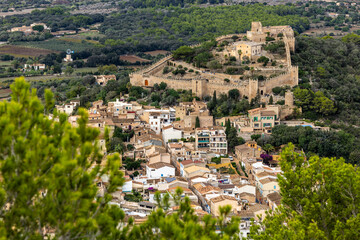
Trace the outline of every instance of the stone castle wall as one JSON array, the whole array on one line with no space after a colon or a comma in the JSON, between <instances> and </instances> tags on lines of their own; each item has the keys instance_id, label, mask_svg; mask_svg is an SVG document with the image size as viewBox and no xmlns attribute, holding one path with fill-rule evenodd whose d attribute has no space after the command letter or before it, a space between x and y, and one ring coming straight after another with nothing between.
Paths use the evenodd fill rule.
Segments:
<instances>
[{"instance_id":1,"label":"stone castle wall","mask_svg":"<svg viewBox=\"0 0 360 240\"><path fill-rule=\"evenodd\" d=\"M158 77L150 75L145 75L137 73L133 73L130 80L132 85L136 86L147 87L152 87L156 83L165 82L169 88L179 89L186 90L191 90L197 96L201 98L207 96L211 96L215 90L218 94L225 93L227 94L229 90L234 89L238 89L241 95L249 97L250 99L256 97L258 90L258 80L244 80L239 84L228 83L224 81L213 81L199 78L197 79L173 78L166 78Z\"/></svg>"},{"instance_id":2,"label":"stone castle wall","mask_svg":"<svg viewBox=\"0 0 360 240\"><path fill-rule=\"evenodd\" d=\"M162 70L162 68L170 62L176 64L182 64L187 67L188 63L181 63L173 62L171 55L165 57L156 63L142 70L130 74L130 81L133 86L151 87L156 83L165 82L168 87L176 89L191 90L197 96L201 98L205 96L211 96L215 90L218 94L225 93L232 89L238 89L241 95L242 96L246 96L250 99L255 98L259 92L262 96L264 94L271 94L274 87L287 85L292 86L298 85L298 67L291 65L290 51L294 51L295 47L295 38L291 36L292 29L286 26L280 26L278 27L267 27L266 31L273 29L275 34L276 33L284 31L284 35L283 40L285 44L286 52L286 59L288 67L284 69L285 73L275 77L262 81L252 79L244 80L239 80L239 75L231 75L220 73L210 73L200 69L198 71L202 72L199 77L193 78L172 77L170 78L153 76L154 74ZM252 31L248 31L248 36L259 37L263 38L263 34L266 36L260 23L252 23ZM235 35L239 36L243 36L243 34L234 34L230 35L222 36L216 39L218 41L229 38ZM223 81L227 78L230 82ZM196 69L189 65L189 69L191 68ZM259 38L252 41L260 40Z\"/></svg>"},{"instance_id":3,"label":"stone castle wall","mask_svg":"<svg viewBox=\"0 0 360 240\"><path fill-rule=\"evenodd\" d=\"M287 85L292 87L298 85L298 67L296 66L291 66L288 72L280 75L279 76L268 79L262 82L260 82L259 90L264 92L262 93L265 94L270 94L272 93L272 89L278 86L282 86Z\"/></svg>"},{"instance_id":4,"label":"stone castle wall","mask_svg":"<svg viewBox=\"0 0 360 240\"><path fill-rule=\"evenodd\" d=\"M166 78L143 74L135 73L131 75L131 84L136 86L151 87L156 83L160 83L162 82L166 83L168 87L176 89L191 90L197 96L201 98L205 96L211 96L215 90L218 94L225 93L232 89L238 89L241 95L242 96L246 96L250 99L255 98L258 93L263 94L271 94L274 87L287 85L294 86L298 84L298 67L292 66L287 73L282 74L276 77L268 79L264 81L260 81L252 79L246 80L241 80L236 83L232 81L228 83L222 80L212 80L201 78L192 79L180 78Z\"/></svg>"}]
</instances>

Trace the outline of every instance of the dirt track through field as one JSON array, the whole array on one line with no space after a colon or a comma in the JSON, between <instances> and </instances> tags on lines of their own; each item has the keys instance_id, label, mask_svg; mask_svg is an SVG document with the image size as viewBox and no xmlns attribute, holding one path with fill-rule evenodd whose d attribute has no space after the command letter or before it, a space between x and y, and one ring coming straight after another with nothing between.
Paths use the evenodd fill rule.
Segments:
<instances>
[{"instance_id":1,"label":"dirt track through field","mask_svg":"<svg viewBox=\"0 0 360 240\"><path fill-rule=\"evenodd\" d=\"M37 57L41 55L45 56L46 55L54 52L54 51L43 49L31 48L19 46L9 45L3 45L5 46L0 46L0 54L7 54L12 55L16 57Z\"/></svg>"}]
</instances>

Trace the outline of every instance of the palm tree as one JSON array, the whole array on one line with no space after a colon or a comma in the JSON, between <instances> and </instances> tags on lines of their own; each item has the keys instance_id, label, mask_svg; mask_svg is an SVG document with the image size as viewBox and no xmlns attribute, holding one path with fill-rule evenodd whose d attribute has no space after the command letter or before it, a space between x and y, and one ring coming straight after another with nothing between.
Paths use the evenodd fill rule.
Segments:
<instances>
[{"instance_id":1,"label":"palm tree","mask_svg":"<svg viewBox=\"0 0 360 240\"><path fill-rule=\"evenodd\" d=\"M275 150L274 146L273 146L270 144L266 144L263 148L264 152L265 150L268 155L269 152L273 152Z\"/></svg>"},{"instance_id":2,"label":"palm tree","mask_svg":"<svg viewBox=\"0 0 360 240\"><path fill-rule=\"evenodd\" d=\"M243 51L239 50L238 49L239 59L241 59L242 52Z\"/></svg>"}]
</instances>

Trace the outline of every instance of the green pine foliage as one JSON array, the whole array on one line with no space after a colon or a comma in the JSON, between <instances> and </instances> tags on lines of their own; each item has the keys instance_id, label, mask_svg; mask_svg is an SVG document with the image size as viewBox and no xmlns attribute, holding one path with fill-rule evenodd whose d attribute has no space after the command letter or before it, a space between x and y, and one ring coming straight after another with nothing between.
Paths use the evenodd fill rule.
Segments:
<instances>
[{"instance_id":1,"label":"green pine foliage","mask_svg":"<svg viewBox=\"0 0 360 240\"><path fill-rule=\"evenodd\" d=\"M360 72L359 63L360 65L360 46L357 40L356 34L352 34L341 39L326 38L328 39L311 38L302 36L296 38L296 52L292 57L293 64L299 66L299 76L302 80L300 83L300 89L294 92L297 104L303 107L304 113L307 118L317 118L316 113L321 116L331 115L337 113L336 119L346 123L358 125L360 123L359 118L360 114L359 107L359 97L360 87L357 83ZM316 93L319 91L323 93ZM313 95L318 94L322 95Z\"/></svg>"},{"instance_id":2,"label":"green pine foliage","mask_svg":"<svg viewBox=\"0 0 360 240\"><path fill-rule=\"evenodd\" d=\"M283 174L278 176L279 185L282 198L282 205L274 211L270 211L264 221L259 225L253 225L251 232L251 238L255 240L282 239L359 239L360 235L360 214L359 216L360 204L359 198L360 190L360 176L359 171L355 166L345 163L344 159L326 158L321 158L317 156L310 157L307 161L304 155L294 151L294 145L290 144L282 153L280 163Z\"/></svg>"},{"instance_id":3,"label":"green pine foliage","mask_svg":"<svg viewBox=\"0 0 360 240\"><path fill-rule=\"evenodd\" d=\"M221 94L217 99L216 94L214 90L214 94L210 101L208 102L207 106L209 110L214 117L219 118L230 115L233 116L241 114L247 114L247 111L251 109L251 107L256 107L258 103L253 102L249 103L249 100L245 97L241 99L240 93L238 89L231 89L233 90L229 90L228 94Z\"/></svg>"},{"instance_id":4,"label":"green pine foliage","mask_svg":"<svg viewBox=\"0 0 360 240\"><path fill-rule=\"evenodd\" d=\"M342 157L350 162L350 157L351 153L355 153L357 149L356 140L354 136L344 131L323 131L315 130L310 127L305 127L299 126L295 127L291 127L284 125L279 125L272 128L272 133L270 138L264 140L260 138L258 141L259 143L263 143L263 145L270 144L276 147L278 147L284 144L291 142L303 150L309 155L314 154L318 155L322 157ZM351 162L357 164L359 163L359 159L352 159Z\"/></svg>"},{"instance_id":5,"label":"green pine foliage","mask_svg":"<svg viewBox=\"0 0 360 240\"><path fill-rule=\"evenodd\" d=\"M189 239L193 240L198 239L214 240L227 239L239 239L238 235L239 229L239 219L235 217L230 217L229 214L231 210L230 206L219 207L220 216L218 218L214 218L210 215L206 215L202 218L197 216L191 207L191 203L188 197L183 198L181 197L182 193L181 189L177 189L176 193L172 195L166 194L161 198L160 193L156 193L155 198L159 207L158 209L151 214L146 222L139 226L134 226L127 239L147 239L151 240L160 239ZM170 198L174 201L175 205L179 206L179 210L171 214L168 214L170 206L169 202Z\"/></svg>"},{"instance_id":6,"label":"green pine foliage","mask_svg":"<svg viewBox=\"0 0 360 240\"><path fill-rule=\"evenodd\" d=\"M169 11L163 11L151 8L130 10L109 16L105 20L100 28L101 32L111 39L126 39L128 43L136 44L141 43L139 47L149 46L150 47L156 46L160 49L169 49L173 50L183 45L207 41L219 36L230 34L243 33L249 30L252 21L261 21L264 26L270 25L274 26L279 25L291 25L298 32L302 32L309 28L309 19L301 16L304 9L293 6L278 5L276 6L266 6L262 4L249 4L244 6L240 5L208 7L204 8L196 6L188 8L171 7Z\"/></svg>"},{"instance_id":7,"label":"green pine foliage","mask_svg":"<svg viewBox=\"0 0 360 240\"><path fill-rule=\"evenodd\" d=\"M34 89L30 91L30 84L20 77L11 85L12 97L11 102L0 102L0 169L1 173L0 198L0 228L1 236L10 239L42 239L48 236L50 230L54 232L56 239L67 239L84 238L108 239L118 234L117 224L125 217L121 210L116 206L108 204L111 199L110 194L116 190L123 182L123 173L119 171L120 161L118 154L108 157L106 165L102 168L98 165L103 159L95 142L99 134L99 130L87 127L87 114L85 110L79 110L78 128L72 128L65 114L59 114L54 110L52 118L46 116L54 106L53 94L49 90L45 90L45 101L44 105L37 97ZM99 196L95 180L105 175L109 176L109 184L103 196Z\"/></svg>"}]
</instances>

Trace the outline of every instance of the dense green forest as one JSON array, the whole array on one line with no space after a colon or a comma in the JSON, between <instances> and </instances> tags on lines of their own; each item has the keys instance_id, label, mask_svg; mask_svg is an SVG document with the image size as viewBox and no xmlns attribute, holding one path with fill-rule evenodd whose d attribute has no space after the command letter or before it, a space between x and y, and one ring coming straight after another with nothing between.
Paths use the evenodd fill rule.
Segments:
<instances>
[{"instance_id":1,"label":"dense green forest","mask_svg":"<svg viewBox=\"0 0 360 240\"><path fill-rule=\"evenodd\" d=\"M184 8L178 8L172 7L165 11L150 9L139 9L111 15L106 20L100 27L101 32L111 39L121 39L118 41L105 42L105 44L115 45L126 44L127 41L137 45L144 45L156 49L175 49L180 46L200 42L211 39L218 36L237 33L243 33L250 29L250 25L252 21L261 21L263 25L291 25L296 31L301 32L309 28L309 22L307 18L299 16L299 10L294 6L265 6L260 4L241 6L242 5L229 6L221 6L202 8L198 7Z\"/></svg>"},{"instance_id":2,"label":"dense green forest","mask_svg":"<svg viewBox=\"0 0 360 240\"><path fill-rule=\"evenodd\" d=\"M358 168L350 164L346 164L343 159L329 158L322 158L315 155L307 159L304 155L294 151L294 146L291 144L282 152L280 164L283 174L278 176L278 181L280 186L281 202L281 206L273 211L270 211L265 220L259 225L253 225L251 229L251 238L255 240L261 240L274 239L278 240L287 239L307 239L328 240L337 239L341 240L350 239L359 239L360 234L359 215L359 209L360 205L359 196L360 190L359 185L360 181Z\"/></svg>"},{"instance_id":3,"label":"dense green forest","mask_svg":"<svg viewBox=\"0 0 360 240\"><path fill-rule=\"evenodd\" d=\"M300 33L309 27L309 22L307 18L296 15L298 11L295 6L266 6L259 4L242 6L241 5L233 6L222 6L203 8L195 7L182 9L180 8L171 7L166 11L151 9L152 8L122 12L108 16L98 30L106 36L100 39L101 45L95 48L79 52L73 57L79 59L88 58L87 65L91 67L101 64L116 64L120 61L112 56L118 55L162 49L169 50L174 50L183 45L198 43L221 35L245 32L250 29L250 25L252 21L262 21L263 25L290 25Z\"/></svg>"},{"instance_id":4,"label":"dense green forest","mask_svg":"<svg viewBox=\"0 0 360 240\"><path fill-rule=\"evenodd\" d=\"M125 94L130 93L130 97L139 97L143 91L147 96L147 91L141 89L143 88L138 89L139 87L128 88L127 85L129 82L129 78L128 76L129 70L124 70L120 71L116 70L117 81L109 81L107 85L103 87L95 84L95 78L90 75L82 77L78 77L73 79L53 80L45 81L32 81L32 87L37 89L37 93L39 97L44 98L45 89L51 89L54 94L54 99L58 102L68 101L75 98L79 95L81 106L84 107L90 107L92 102L98 100L103 100L105 103L109 101L119 97L120 93ZM96 72L96 74L100 74L100 72ZM108 73L115 73L113 72L105 72Z\"/></svg>"},{"instance_id":5,"label":"dense green forest","mask_svg":"<svg viewBox=\"0 0 360 240\"><path fill-rule=\"evenodd\" d=\"M265 6L261 4L252 5L220 6L203 8L197 7L186 8L170 7L166 10L158 10L151 8L123 11L105 17L99 14L89 15L70 15L67 8L56 7L34 11L30 14L3 18L0 24L3 30L0 34L0 40L18 41L39 40L44 40L46 36L31 35L27 36L21 33L9 33L4 31L10 27L37 22L44 22L54 31L60 29L75 29L88 26L95 23L102 23L99 29L104 36L93 40L100 41L97 45L84 51L85 43L81 50L74 48L73 59L88 59L85 66L92 67L106 64L125 65L115 56L131 53L137 53L159 49L174 50L180 46L205 41L221 35L245 32L250 29L251 21L262 21L263 25L290 25L300 33L309 27L308 18L299 16L303 12L294 6Z\"/></svg>"},{"instance_id":6,"label":"dense green forest","mask_svg":"<svg viewBox=\"0 0 360 240\"><path fill-rule=\"evenodd\" d=\"M42 22L47 24L53 31L57 31L61 28L66 29L70 29L75 30L80 27L85 27L95 23L101 22L104 20L104 16L100 14L80 14L74 15L70 13L68 8L59 6L53 7L42 10L34 10L29 14L9 16L4 18L0 18L0 24L2 31L6 30L10 27L26 25L28 26L35 22Z\"/></svg>"},{"instance_id":7,"label":"dense green forest","mask_svg":"<svg viewBox=\"0 0 360 240\"><path fill-rule=\"evenodd\" d=\"M305 89L311 89L314 91L322 90L327 96L335 101L338 110L334 115L333 119L339 120L353 124L359 124L360 108L360 87L359 83L360 69L360 36L353 34L345 36L341 39L334 39L330 37L320 38L298 37L296 40L296 53L292 56L293 64L299 66L300 88ZM303 107L306 116L310 118L316 118L308 105L312 105L310 91L303 91L297 95L297 102L299 106Z\"/></svg>"},{"instance_id":8,"label":"dense green forest","mask_svg":"<svg viewBox=\"0 0 360 240\"><path fill-rule=\"evenodd\" d=\"M285 125L280 125L274 127L269 138L259 138L258 141L261 145L271 144L277 148L290 142L294 144L310 156L315 154L324 157L342 157L354 164L358 164L360 155L355 144L355 137L352 135L343 131L321 131L315 130L310 127L289 127Z\"/></svg>"}]
</instances>

